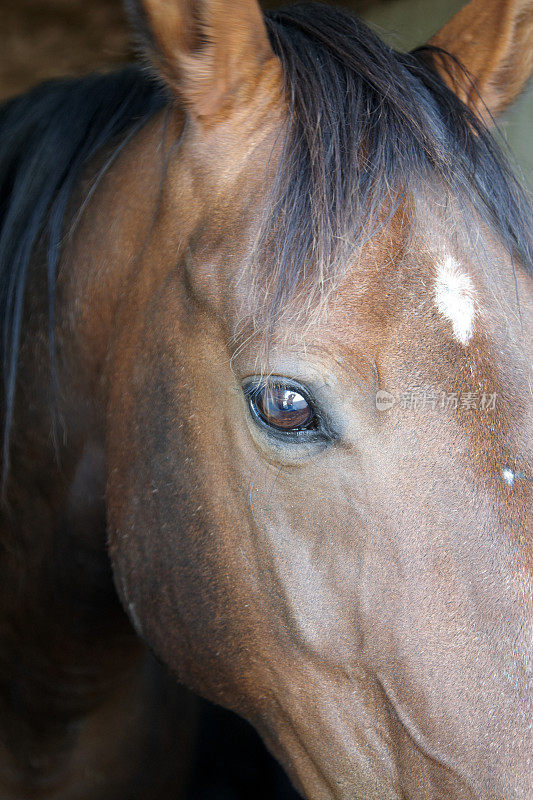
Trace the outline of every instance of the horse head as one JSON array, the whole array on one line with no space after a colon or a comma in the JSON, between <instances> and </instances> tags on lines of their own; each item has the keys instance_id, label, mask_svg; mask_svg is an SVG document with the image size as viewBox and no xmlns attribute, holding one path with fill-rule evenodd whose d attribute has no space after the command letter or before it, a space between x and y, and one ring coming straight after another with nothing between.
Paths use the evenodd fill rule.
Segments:
<instances>
[{"instance_id":1,"label":"horse head","mask_svg":"<svg viewBox=\"0 0 533 800\"><path fill-rule=\"evenodd\" d=\"M165 87L170 100L115 155L87 202L63 257L58 282L60 362L74 372L101 431L111 560L120 597L138 633L186 686L248 718L309 800L361 798L530 798L532 634L531 451L531 248L529 207L490 131L494 118L516 97L532 71L533 5L525 0L472 0L426 47L407 55L395 53L352 16L317 4L262 14L255 0L138 0L130 8L150 70Z\"/></svg>"}]
</instances>

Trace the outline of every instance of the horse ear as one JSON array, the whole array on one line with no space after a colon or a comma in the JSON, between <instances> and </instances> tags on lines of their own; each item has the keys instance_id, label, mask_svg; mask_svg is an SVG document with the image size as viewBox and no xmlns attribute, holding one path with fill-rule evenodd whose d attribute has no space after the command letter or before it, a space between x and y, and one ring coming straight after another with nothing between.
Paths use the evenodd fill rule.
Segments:
<instances>
[{"instance_id":1,"label":"horse ear","mask_svg":"<svg viewBox=\"0 0 533 800\"><path fill-rule=\"evenodd\" d=\"M454 56L466 70L466 72L453 65L441 70L446 81L465 103L481 116L486 116L485 106L493 116L497 115L517 97L533 71L533 0L471 0L430 40L429 45L441 48Z\"/></svg>"},{"instance_id":2,"label":"horse ear","mask_svg":"<svg viewBox=\"0 0 533 800\"><path fill-rule=\"evenodd\" d=\"M193 116L206 118L215 115L224 108L230 108L249 96L267 62L274 58L260 8L256 0L126 0L129 10L143 47L153 65Z\"/></svg>"}]
</instances>

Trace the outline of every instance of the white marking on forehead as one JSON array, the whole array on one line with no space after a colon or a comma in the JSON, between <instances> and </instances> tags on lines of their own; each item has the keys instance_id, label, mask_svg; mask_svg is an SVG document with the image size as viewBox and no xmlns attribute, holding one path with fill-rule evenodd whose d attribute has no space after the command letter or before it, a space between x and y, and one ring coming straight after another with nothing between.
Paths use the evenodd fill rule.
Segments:
<instances>
[{"instance_id":1,"label":"white marking on forehead","mask_svg":"<svg viewBox=\"0 0 533 800\"><path fill-rule=\"evenodd\" d=\"M511 487L513 487L515 479L515 473L510 468L506 467L502 469L502 475L505 482Z\"/></svg>"},{"instance_id":2,"label":"white marking on forehead","mask_svg":"<svg viewBox=\"0 0 533 800\"><path fill-rule=\"evenodd\" d=\"M437 308L452 324L455 338L464 345L468 344L473 333L476 313L475 300L475 292L473 284L469 276L462 271L457 261L447 253L437 267L437 275L435 289L435 299Z\"/></svg>"}]
</instances>

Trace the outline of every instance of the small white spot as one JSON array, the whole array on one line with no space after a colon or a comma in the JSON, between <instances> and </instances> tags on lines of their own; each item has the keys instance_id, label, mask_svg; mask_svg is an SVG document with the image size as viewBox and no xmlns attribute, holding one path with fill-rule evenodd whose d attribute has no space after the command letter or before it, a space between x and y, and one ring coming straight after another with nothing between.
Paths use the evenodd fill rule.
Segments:
<instances>
[{"instance_id":1,"label":"small white spot","mask_svg":"<svg viewBox=\"0 0 533 800\"><path fill-rule=\"evenodd\" d=\"M139 618L137 614L135 606L133 602L128 602L128 610L130 619L137 634L141 637L143 636L142 630L142 626Z\"/></svg>"},{"instance_id":2,"label":"small white spot","mask_svg":"<svg viewBox=\"0 0 533 800\"><path fill-rule=\"evenodd\" d=\"M439 263L436 282L435 295L437 309L452 323L454 336L462 344L467 345L473 333L476 313L475 300L475 292L473 284L469 276L462 272L458 263L452 256L446 254L443 262Z\"/></svg>"},{"instance_id":3,"label":"small white spot","mask_svg":"<svg viewBox=\"0 0 533 800\"><path fill-rule=\"evenodd\" d=\"M508 486L512 488L514 484L515 478L515 473L510 468L506 467L502 469L502 475L504 480L508 485Z\"/></svg>"}]
</instances>

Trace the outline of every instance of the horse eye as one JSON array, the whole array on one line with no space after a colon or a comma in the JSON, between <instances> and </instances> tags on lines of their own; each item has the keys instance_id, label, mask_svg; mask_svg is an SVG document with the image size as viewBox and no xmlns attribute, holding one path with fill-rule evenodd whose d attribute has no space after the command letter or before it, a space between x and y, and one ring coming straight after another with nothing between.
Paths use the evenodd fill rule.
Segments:
<instances>
[{"instance_id":1,"label":"horse eye","mask_svg":"<svg viewBox=\"0 0 533 800\"><path fill-rule=\"evenodd\" d=\"M316 415L310 403L297 387L289 384L269 382L265 385L254 389L249 398L252 410L264 423L276 429L288 432L313 429L317 427Z\"/></svg>"}]
</instances>

